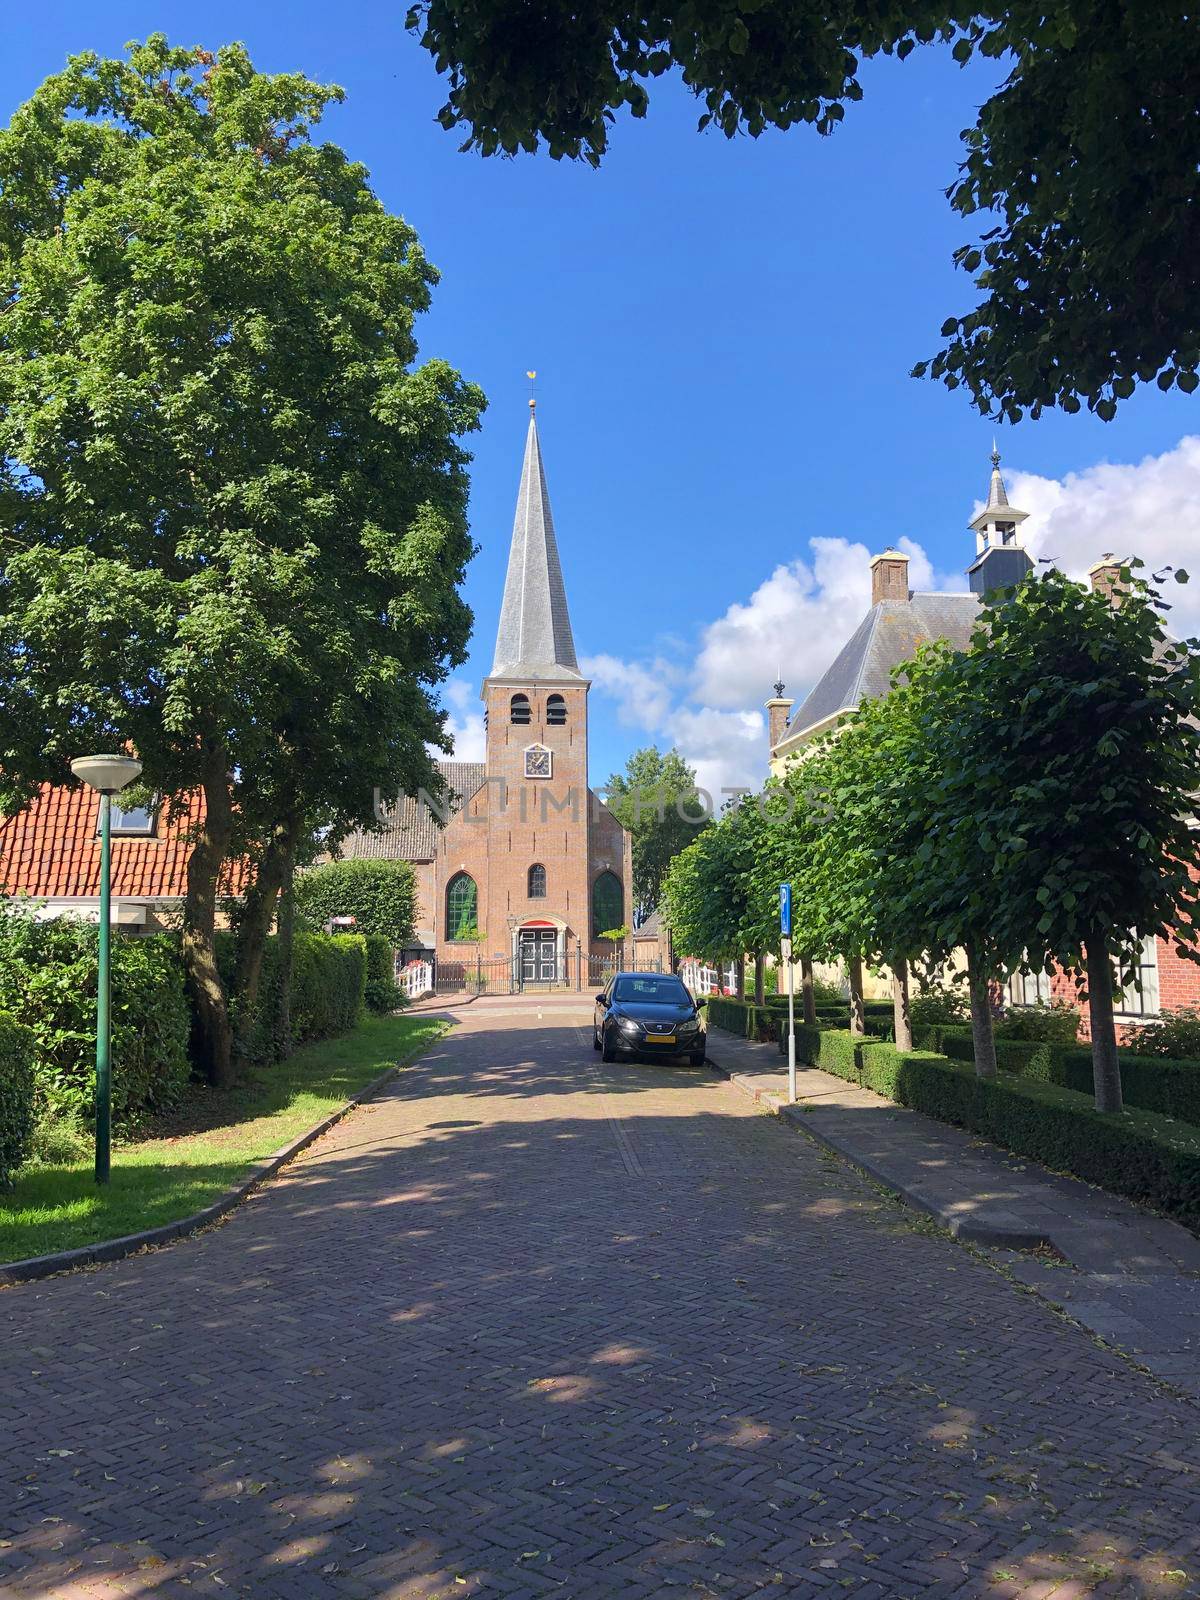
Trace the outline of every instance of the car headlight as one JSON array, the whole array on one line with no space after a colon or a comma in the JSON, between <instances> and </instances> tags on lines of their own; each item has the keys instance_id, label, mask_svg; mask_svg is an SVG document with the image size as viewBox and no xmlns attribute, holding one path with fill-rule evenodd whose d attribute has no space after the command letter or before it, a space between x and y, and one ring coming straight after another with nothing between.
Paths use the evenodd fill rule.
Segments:
<instances>
[{"instance_id":1,"label":"car headlight","mask_svg":"<svg viewBox=\"0 0 1200 1600\"><path fill-rule=\"evenodd\" d=\"M693 1019L682 1022L677 1030L681 1034L688 1034L698 1032L700 1024L698 1020Z\"/></svg>"},{"instance_id":2,"label":"car headlight","mask_svg":"<svg viewBox=\"0 0 1200 1600\"><path fill-rule=\"evenodd\" d=\"M640 1024L631 1018L627 1018L621 1017L617 1023L621 1031L629 1033L636 1033L640 1031Z\"/></svg>"}]
</instances>

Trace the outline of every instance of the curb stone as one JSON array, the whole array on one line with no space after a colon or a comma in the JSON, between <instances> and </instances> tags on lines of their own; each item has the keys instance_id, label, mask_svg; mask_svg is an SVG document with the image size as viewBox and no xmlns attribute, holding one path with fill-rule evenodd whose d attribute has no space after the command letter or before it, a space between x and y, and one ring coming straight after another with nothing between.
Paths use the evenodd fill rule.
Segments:
<instances>
[{"instance_id":1,"label":"curb stone","mask_svg":"<svg viewBox=\"0 0 1200 1600\"><path fill-rule=\"evenodd\" d=\"M171 1243L204 1229L236 1208L247 1196L365 1100L372 1098L399 1075L403 1064L397 1063L376 1077L326 1117L293 1140L251 1166L247 1176L202 1210L158 1227L73 1249L7 1263L0 1263L0 1288L9 1287L89 1265L116 1261L149 1247Z\"/></svg>"},{"instance_id":2,"label":"curb stone","mask_svg":"<svg viewBox=\"0 0 1200 1600\"><path fill-rule=\"evenodd\" d=\"M1033 1228L1014 1217L1012 1225L984 1224L952 1213L914 1186L903 1184L895 1175L864 1157L821 1129L820 1117L804 1110L802 1104L791 1105L781 1096L758 1087L746 1076L721 1065L710 1053L707 1057L707 1064L741 1091L790 1126L805 1133L817 1143L839 1155L915 1209L933 1218L954 1236L972 1244L1026 1251L1046 1247L1057 1250L1052 1230Z\"/></svg>"}]
</instances>

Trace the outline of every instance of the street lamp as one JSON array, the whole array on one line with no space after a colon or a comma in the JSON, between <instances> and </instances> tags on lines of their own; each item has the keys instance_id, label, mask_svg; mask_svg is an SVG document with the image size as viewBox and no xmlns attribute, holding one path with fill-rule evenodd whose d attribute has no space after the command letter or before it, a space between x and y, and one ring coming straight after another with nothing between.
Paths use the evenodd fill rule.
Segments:
<instances>
[{"instance_id":1,"label":"street lamp","mask_svg":"<svg viewBox=\"0 0 1200 1600\"><path fill-rule=\"evenodd\" d=\"M142 764L134 758L120 755L97 755L73 760L70 767L76 777L100 793L101 865L99 928L99 961L97 1003L95 1117L95 1182L106 1185L110 1177L111 1151L110 957L110 898L111 796L125 788L141 774Z\"/></svg>"}]
</instances>

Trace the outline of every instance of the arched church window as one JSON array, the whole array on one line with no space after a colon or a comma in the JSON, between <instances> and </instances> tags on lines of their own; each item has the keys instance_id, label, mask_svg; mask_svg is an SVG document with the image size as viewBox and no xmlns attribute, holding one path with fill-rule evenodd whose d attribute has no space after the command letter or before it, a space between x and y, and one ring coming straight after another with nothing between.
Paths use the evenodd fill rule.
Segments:
<instances>
[{"instance_id":1,"label":"arched church window","mask_svg":"<svg viewBox=\"0 0 1200 1600\"><path fill-rule=\"evenodd\" d=\"M531 721L532 716L529 697L522 693L517 693L512 696L510 703L510 722L514 725L528 725Z\"/></svg>"},{"instance_id":2,"label":"arched church window","mask_svg":"<svg viewBox=\"0 0 1200 1600\"><path fill-rule=\"evenodd\" d=\"M539 864L532 864L528 871L528 898L545 898L547 891L547 877L545 865Z\"/></svg>"},{"instance_id":3,"label":"arched church window","mask_svg":"<svg viewBox=\"0 0 1200 1600\"><path fill-rule=\"evenodd\" d=\"M446 892L446 917L447 939L452 940L474 940L478 934L478 895L476 882L468 873L460 872L449 880Z\"/></svg>"},{"instance_id":4,"label":"arched church window","mask_svg":"<svg viewBox=\"0 0 1200 1600\"><path fill-rule=\"evenodd\" d=\"M596 938L622 925L624 912L624 898L621 880L612 871L605 871L598 876L593 884L592 923L592 936Z\"/></svg>"},{"instance_id":5,"label":"arched church window","mask_svg":"<svg viewBox=\"0 0 1200 1600\"><path fill-rule=\"evenodd\" d=\"M567 708L565 700L562 695L556 693L548 696L546 704L546 721L548 725L565 725L567 721Z\"/></svg>"}]
</instances>

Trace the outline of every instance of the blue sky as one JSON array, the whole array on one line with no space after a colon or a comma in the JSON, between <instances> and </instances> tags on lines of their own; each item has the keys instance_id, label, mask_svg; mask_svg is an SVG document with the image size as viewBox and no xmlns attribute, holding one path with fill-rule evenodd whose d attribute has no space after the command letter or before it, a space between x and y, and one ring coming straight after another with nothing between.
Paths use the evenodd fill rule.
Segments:
<instances>
[{"instance_id":1,"label":"blue sky","mask_svg":"<svg viewBox=\"0 0 1200 1600\"><path fill-rule=\"evenodd\" d=\"M478 625L472 659L449 689L462 754L475 753L477 685L490 660L526 420L526 368L538 369L539 419L578 651L594 672L591 775L598 783L641 742L677 740L711 783L759 777L766 752L754 718L779 663L792 693L803 694L866 606L865 554L910 540L918 585L954 586L973 548L965 525L986 484L991 431L960 395L905 376L913 362L935 350L940 321L972 303L970 282L951 268L950 252L967 237L943 198L958 158L958 135L990 88L993 66L960 71L942 50L868 68L865 100L826 141L806 130L732 142L695 132L698 107L677 85L656 90L646 122L621 121L601 171L528 156L509 162L462 154L433 118L444 97L430 59L403 31L404 0L336 9L302 0L286 6L191 0L46 0L9 18L0 69L0 118L77 48L111 52L159 27L178 43L245 40L262 70L298 69L343 84L349 98L327 118L323 132L368 165L382 200L412 223L444 277L420 333L423 354L444 356L485 389L491 405L474 447L472 522L481 550L467 582ZM1137 395L1113 424L1059 414L999 432L1006 470L1035 511L1033 544L1079 566L1123 539L1145 540L1151 559L1177 558L1200 540L1200 450L1179 442L1195 428L1195 402L1154 390Z\"/></svg>"}]
</instances>

